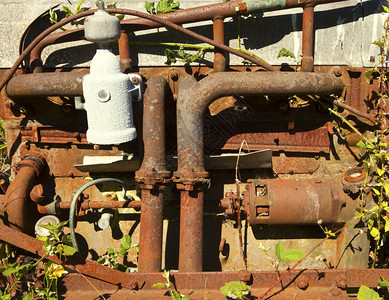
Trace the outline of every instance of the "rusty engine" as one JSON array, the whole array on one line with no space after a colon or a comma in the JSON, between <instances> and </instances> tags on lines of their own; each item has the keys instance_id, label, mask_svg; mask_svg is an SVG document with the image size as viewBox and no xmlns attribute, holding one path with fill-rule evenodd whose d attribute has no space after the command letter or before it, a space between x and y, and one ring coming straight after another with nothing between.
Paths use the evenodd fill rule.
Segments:
<instances>
[{"instance_id":1,"label":"rusty engine","mask_svg":"<svg viewBox=\"0 0 389 300\"><path fill-rule=\"evenodd\" d=\"M42 255L42 243L35 238L40 224L69 221L63 230L70 234L78 255L61 263L72 271L61 280L60 291L64 298L96 298L96 290L112 297L135 299L157 299L166 297L165 292L151 287L162 280L161 270L170 270L176 289L192 299L225 298L218 290L227 282L243 281L251 288L251 298L309 299L348 298L362 285L375 287L381 276L389 277L386 269L369 269L370 241L366 230L352 228L356 208L360 206L359 192L368 175L359 162L364 150L357 146L362 135L370 137L378 125L376 99L379 87L378 77L365 78L365 71L375 65L378 53L370 49L370 30L376 32L382 17L380 1L302 0L230 0L155 15L143 13L139 3L134 4L137 9L105 8L103 1L98 1L98 8L82 11L42 30L43 15L27 29L21 44L21 53L13 67L2 66L0 107L11 170L1 180L0 205L2 216L0 240L23 250L25 255ZM118 249L123 236L129 234L140 253L130 252L125 259L130 272L123 273L95 262L109 247ZM163 49L172 41L186 49L186 44L196 45L200 50L199 62L164 65ZM274 249L280 242L287 249L296 248L309 255L287 272L294 264L279 265L279 274L274 269ZM297 58L276 58L284 37ZM64 31L56 30L80 18L85 18L84 26ZM356 39L364 27L368 47ZM337 233L326 239L321 226ZM237 48L235 36L239 26L241 31ZM241 36L245 47L256 55L241 50ZM114 14L130 16L120 21ZM32 30L38 22L39 34Z\"/></svg>"}]
</instances>

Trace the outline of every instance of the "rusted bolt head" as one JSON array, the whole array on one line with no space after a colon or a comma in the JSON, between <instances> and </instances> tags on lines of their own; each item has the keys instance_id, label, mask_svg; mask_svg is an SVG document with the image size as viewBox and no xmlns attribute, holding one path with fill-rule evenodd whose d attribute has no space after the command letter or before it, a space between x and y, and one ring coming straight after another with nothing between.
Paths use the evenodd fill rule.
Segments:
<instances>
[{"instance_id":1,"label":"rusted bolt head","mask_svg":"<svg viewBox=\"0 0 389 300\"><path fill-rule=\"evenodd\" d=\"M131 80L133 84L138 84L139 81L138 77L132 77Z\"/></svg>"},{"instance_id":2,"label":"rusted bolt head","mask_svg":"<svg viewBox=\"0 0 389 300\"><path fill-rule=\"evenodd\" d=\"M338 77L342 76L342 69L339 67L335 67L332 69L335 76Z\"/></svg>"},{"instance_id":3,"label":"rusted bolt head","mask_svg":"<svg viewBox=\"0 0 389 300\"><path fill-rule=\"evenodd\" d=\"M345 290L347 287L347 283L345 279L338 279L336 283L337 287L343 290Z\"/></svg>"},{"instance_id":4,"label":"rusted bolt head","mask_svg":"<svg viewBox=\"0 0 389 300\"><path fill-rule=\"evenodd\" d=\"M370 56L370 62L373 63L375 62L375 56Z\"/></svg>"},{"instance_id":5,"label":"rusted bolt head","mask_svg":"<svg viewBox=\"0 0 389 300\"><path fill-rule=\"evenodd\" d=\"M334 287L330 290L331 295L335 297L337 297L341 295L342 292L343 291L338 288Z\"/></svg>"},{"instance_id":6,"label":"rusted bolt head","mask_svg":"<svg viewBox=\"0 0 389 300\"><path fill-rule=\"evenodd\" d=\"M300 288L302 290L306 290L308 288L309 284L309 282L308 281L304 279L301 279L297 281L297 285L299 289Z\"/></svg>"},{"instance_id":7,"label":"rusted bolt head","mask_svg":"<svg viewBox=\"0 0 389 300\"><path fill-rule=\"evenodd\" d=\"M246 270L240 270L238 273L238 277L240 281L246 282L246 283L251 281L252 277L252 273Z\"/></svg>"},{"instance_id":8,"label":"rusted bolt head","mask_svg":"<svg viewBox=\"0 0 389 300\"><path fill-rule=\"evenodd\" d=\"M169 73L170 78L174 81L177 81L179 76L177 71L173 70L172 69Z\"/></svg>"},{"instance_id":9,"label":"rusted bolt head","mask_svg":"<svg viewBox=\"0 0 389 300\"><path fill-rule=\"evenodd\" d=\"M99 150L100 148L100 146L96 144L94 145L93 146L94 150Z\"/></svg>"}]
</instances>

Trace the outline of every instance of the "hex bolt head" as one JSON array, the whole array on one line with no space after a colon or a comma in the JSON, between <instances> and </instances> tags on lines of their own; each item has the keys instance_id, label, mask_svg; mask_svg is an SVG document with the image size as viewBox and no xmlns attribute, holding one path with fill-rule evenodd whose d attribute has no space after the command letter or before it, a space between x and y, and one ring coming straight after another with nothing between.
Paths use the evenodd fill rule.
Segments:
<instances>
[{"instance_id":1,"label":"hex bolt head","mask_svg":"<svg viewBox=\"0 0 389 300\"><path fill-rule=\"evenodd\" d=\"M343 290L345 290L347 287L347 283L345 279L338 279L336 283L337 287Z\"/></svg>"},{"instance_id":2,"label":"hex bolt head","mask_svg":"<svg viewBox=\"0 0 389 300\"><path fill-rule=\"evenodd\" d=\"M339 67L336 67L332 68L332 71L335 76L338 77L342 76L342 69Z\"/></svg>"},{"instance_id":3,"label":"hex bolt head","mask_svg":"<svg viewBox=\"0 0 389 300\"><path fill-rule=\"evenodd\" d=\"M246 283L251 281L252 277L252 273L246 270L240 270L238 273L238 277L240 281L246 282Z\"/></svg>"},{"instance_id":4,"label":"hex bolt head","mask_svg":"<svg viewBox=\"0 0 389 300\"><path fill-rule=\"evenodd\" d=\"M297 285L299 289L300 288L302 290L306 290L308 288L309 284L309 282L308 281L304 279L301 279L297 281Z\"/></svg>"},{"instance_id":5,"label":"hex bolt head","mask_svg":"<svg viewBox=\"0 0 389 300\"><path fill-rule=\"evenodd\" d=\"M289 103L286 101L281 101L277 103L277 109L282 113L286 113L289 109Z\"/></svg>"}]
</instances>

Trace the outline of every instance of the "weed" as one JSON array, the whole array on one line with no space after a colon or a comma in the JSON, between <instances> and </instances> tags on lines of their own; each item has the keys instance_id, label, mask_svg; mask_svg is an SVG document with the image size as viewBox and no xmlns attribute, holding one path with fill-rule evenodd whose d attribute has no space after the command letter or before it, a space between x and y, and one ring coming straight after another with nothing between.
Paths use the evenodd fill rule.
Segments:
<instances>
[{"instance_id":1,"label":"weed","mask_svg":"<svg viewBox=\"0 0 389 300\"><path fill-rule=\"evenodd\" d=\"M165 270L164 271L162 275L166 280L164 281L166 282L160 282L153 284L153 286L151 287L162 289L167 289L170 295L173 300L180 300L178 299L186 300L190 300L190 298L182 294L176 290L175 289L172 285L171 281L170 280L170 272Z\"/></svg>"},{"instance_id":2,"label":"weed","mask_svg":"<svg viewBox=\"0 0 389 300\"><path fill-rule=\"evenodd\" d=\"M227 297L234 299L243 300L250 292L250 287L245 284L244 282L240 281L234 281L226 283L224 286L223 285L220 289L221 293Z\"/></svg>"},{"instance_id":3,"label":"weed","mask_svg":"<svg viewBox=\"0 0 389 300\"><path fill-rule=\"evenodd\" d=\"M119 262L120 256L122 257L126 256L129 251L133 251L137 253L139 252L139 246L137 245L132 245L132 240L130 235L125 235L122 240L122 242L120 245L120 251L116 251L116 250L112 248L108 248L106 253L97 260L97 262L103 265L105 265L123 272L128 272L130 271L129 267L124 264L120 263Z\"/></svg>"}]
</instances>

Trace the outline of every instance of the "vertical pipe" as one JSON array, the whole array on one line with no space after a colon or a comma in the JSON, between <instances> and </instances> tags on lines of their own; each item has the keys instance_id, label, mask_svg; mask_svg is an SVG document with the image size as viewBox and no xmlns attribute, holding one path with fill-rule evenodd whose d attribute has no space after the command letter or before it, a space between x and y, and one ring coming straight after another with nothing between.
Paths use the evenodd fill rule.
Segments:
<instances>
[{"instance_id":1,"label":"vertical pipe","mask_svg":"<svg viewBox=\"0 0 389 300\"><path fill-rule=\"evenodd\" d=\"M169 180L171 173L166 169L165 152L165 116L164 112L165 94L168 88L168 83L166 79L160 76L155 76L147 79L147 87L144 95L143 126L144 157L140 169L136 173L136 179L140 186L142 199L140 231L140 244L138 264L138 272L142 273L155 272L159 272L161 268L162 249L163 207L163 187Z\"/></svg>"},{"instance_id":2,"label":"vertical pipe","mask_svg":"<svg viewBox=\"0 0 389 300\"><path fill-rule=\"evenodd\" d=\"M301 72L312 72L314 63L313 55L314 47L314 6L308 5L303 8L303 20L302 43L302 63Z\"/></svg>"},{"instance_id":3,"label":"vertical pipe","mask_svg":"<svg viewBox=\"0 0 389 300\"><path fill-rule=\"evenodd\" d=\"M125 30L121 30L121 34L119 40L118 39L119 50L120 62L122 69L123 72L126 73L130 72L132 68L132 61L130 57L129 44L129 34Z\"/></svg>"},{"instance_id":4,"label":"vertical pipe","mask_svg":"<svg viewBox=\"0 0 389 300\"><path fill-rule=\"evenodd\" d=\"M141 194L142 204L140 220L141 227L140 228L140 238L139 247L140 249L138 261L138 273L161 272L162 248L163 220L162 208L163 210L163 192L161 188L149 189L145 189L145 187L141 185Z\"/></svg>"},{"instance_id":5,"label":"vertical pipe","mask_svg":"<svg viewBox=\"0 0 389 300\"><path fill-rule=\"evenodd\" d=\"M217 42L224 44L224 27L223 20L224 20L222 16L218 15L213 18L213 39ZM225 55L223 51L217 48L215 48L214 58L214 62L213 69L214 67L214 72L221 72L225 71L226 65L226 59Z\"/></svg>"},{"instance_id":6,"label":"vertical pipe","mask_svg":"<svg viewBox=\"0 0 389 300\"><path fill-rule=\"evenodd\" d=\"M181 193L180 227L179 261L179 272L202 272L203 255L202 257L203 249L203 191L199 189L192 191L182 190Z\"/></svg>"}]
</instances>

